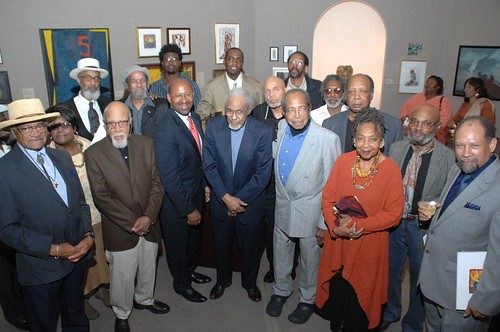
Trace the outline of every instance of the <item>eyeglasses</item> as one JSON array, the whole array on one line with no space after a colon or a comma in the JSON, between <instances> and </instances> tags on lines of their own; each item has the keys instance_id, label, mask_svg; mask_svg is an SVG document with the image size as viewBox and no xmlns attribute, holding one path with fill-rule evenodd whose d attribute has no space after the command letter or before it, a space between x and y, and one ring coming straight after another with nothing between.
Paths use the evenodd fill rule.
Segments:
<instances>
[{"instance_id":1,"label":"eyeglasses","mask_svg":"<svg viewBox=\"0 0 500 332\"><path fill-rule=\"evenodd\" d=\"M110 122L106 122L105 125L108 130L113 130L117 128L122 129L126 128L128 125L130 120L122 120L124 121Z\"/></svg>"},{"instance_id":2,"label":"eyeglasses","mask_svg":"<svg viewBox=\"0 0 500 332\"><path fill-rule=\"evenodd\" d=\"M365 89L349 89L347 92L348 95L351 96L355 95L359 93L361 96L365 97L369 95L370 93L370 91Z\"/></svg>"},{"instance_id":3,"label":"eyeglasses","mask_svg":"<svg viewBox=\"0 0 500 332\"><path fill-rule=\"evenodd\" d=\"M309 108L305 106L300 106L302 107L294 108L287 108L286 107L285 112L289 114L293 113L297 113L297 112L302 115L303 115L309 112L310 109Z\"/></svg>"},{"instance_id":4,"label":"eyeglasses","mask_svg":"<svg viewBox=\"0 0 500 332\"><path fill-rule=\"evenodd\" d=\"M323 90L324 94L330 94L335 93L333 94L338 94L342 93L342 89L338 87L334 88L330 88Z\"/></svg>"},{"instance_id":5,"label":"eyeglasses","mask_svg":"<svg viewBox=\"0 0 500 332\"><path fill-rule=\"evenodd\" d=\"M83 76L78 76L82 79L87 83L91 83L92 81L96 83L97 83L101 81L101 77L99 76L81 75Z\"/></svg>"},{"instance_id":6,"label":"eyeglasses","mask_svg":"<svg viewBox=\"0 0 500 332\"><path fill-rule=\"evenodd\" d=\"M241 117L246 113L246 109L240 109L234 110L227 108L225 110L225 115L231 117L233 117L235 114L237 117Z\"/></svg>"},{"instance_id":7,"label":"eyeglasses","mask_svg":"<svg viewBox=\"0 0 500 332\"><path fill-rule=\"evenodd\" d=\"M176 57L167 57L169 58L164 58L164 61L169 62L175 62L180 60Z\"/></svg>"},{"instance_id":8,"label":"eyeglasses","mask_svg":"<svg viewBox=\"0 0 500 332\"><path fill-rule=\"evenodd\" d=\"M287 63L292 66L296 65L297 67L302 66L306 63L302 60L294 61L296 60L291 60Z\"/></svg>"},{"instance_id":9,"label":"eyeglasses","mask_svg":"<svg viewBox=\"0 0 500 332\"><path fill-rule=\"evenodd\" d=\"M58 128L63 129L68 129L72 127L73 126L69 123L67 122L63 122L61 123L57 123L53 124L48 127L48 130L51 131L58 129Z\"/></svg>"},{"instance_id":10,"label":"eyeglasses","mask_svg":"<svg viewBox=\"0 0 500 332\"><path fill-rule=\"evenodd\" d=\"M38 124L29 126L17 127L18 131L22 133L23 135L37 133L41 133L46 131L47 127L45 123L42 123Z\"/></svg>"},{"instance_id":11,"label":"eyeglasses","mask_svg":"<svg viewBox=\"0 0 500 332\"><path fill-rule=\"evenodd\" d=\"M189 92L187 93L179 93L171 95L172 98L177 101L182 99L183 98L189 100L193 98L193 93Z\"/></svg>"},{"instance_id":12,"label":"eyeglasses","mask_svg":"<svg viewBox=\"0 0 500 332\"><path fill-rule=\"evenodd\" d=\"M436 124L440 122L434 122L434 123L428 120L420 121L414 118L410 118L409 123L409 125L413 127L418 127L420 124L423 128L428 129L429 129L436 125Z\"/></svg>"}]
</instances>

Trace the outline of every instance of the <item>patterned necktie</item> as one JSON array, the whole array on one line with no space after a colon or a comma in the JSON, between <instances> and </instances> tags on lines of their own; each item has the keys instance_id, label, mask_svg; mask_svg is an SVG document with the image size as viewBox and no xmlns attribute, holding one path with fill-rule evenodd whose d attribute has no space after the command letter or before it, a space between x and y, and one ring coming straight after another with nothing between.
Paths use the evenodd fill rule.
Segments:
<instances>
[{"instance_id":1,"label":"patterned necktie","mask_svg":"<svg viewBox=\"0 0 500 332\"><path fill-rule=\"evenodd\" d=\"M199 134L194 122L194 121L191 116L188 116L189 130L191 133L197 145L199 153L200 153L201 156L201 144Z\"/></svg>"},{"instance_id":2,"label":"patterned necktie","mask_svg":"<svg viewBox=\"0 0 500 332\"><path fill-rule=\"evenodd\" d=\"M237 82L234 82L233 85L233 89L236 88L237 88Z\"/></svg>"},{"instance_id":3,"label":"patterned necktie","mask_svg":"<svg viewBox=\"0 0 500 332\"><path fill-rule=\"evenodd\" d=\"M93 136L97 130L99 126L99 118L97 112L94 108L93 105L93 101L89 102L89 109L88 114L90 125L90 132Z\"/></svg>"}]
</instances>

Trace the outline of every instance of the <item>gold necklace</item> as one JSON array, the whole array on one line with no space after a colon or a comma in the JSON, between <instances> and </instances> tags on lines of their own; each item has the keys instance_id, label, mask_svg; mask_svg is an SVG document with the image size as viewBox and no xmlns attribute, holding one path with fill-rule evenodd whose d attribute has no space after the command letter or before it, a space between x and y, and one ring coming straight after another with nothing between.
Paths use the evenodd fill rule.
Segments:
<instances>
[{"instance_id":1,"label":"gold necklace","mask_svg":"<svg viewBox=\"0 0 500 332\"><path fill-rule=\"evenodd\" d=\"M81 164L78 165L74 163L74 165L76 168L80 168L84 166L85 164L85 162L83 154L83 143L75 138L74 141L77 146L79 150L79 153L82 159L82 160Z\"/></svg>"},{"instance_id":2,"label":"gold necklace","mask_svg":"<svg viewBox=\"0 0 500 332\"><path fill-rule=\"evenodd\" d=\"M368 171L362 171L360 167L360 163L361 159L359 155L357 158L351 170L352 184L355 189L362 190L369 186L373 180L375 175L377 172L380 159L380 152L375 157ZM356 181L356 176L363 178L367 178L364 184L358 184Z\"/></svg>"}]
</instances>

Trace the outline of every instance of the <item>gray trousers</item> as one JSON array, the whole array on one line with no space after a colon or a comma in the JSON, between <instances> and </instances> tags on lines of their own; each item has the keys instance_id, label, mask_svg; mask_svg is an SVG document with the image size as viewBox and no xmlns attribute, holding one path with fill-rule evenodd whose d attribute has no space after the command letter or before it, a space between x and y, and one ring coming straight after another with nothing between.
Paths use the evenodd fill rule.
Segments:
<instances>
[{"instance_id":1,"label":"gray trousers","mask_svg":"<svg viewBox=\"0 0 500 332\"><path fill-rule=\"evenodd\" d=\"M275 295L286 296L292 295L293 287L293 281L291 275L294 262L294 256L296 241L300 246L299 269L298 280L299 278L299 301L305 303L314 304L315 300L319 259L321 249L317 244L315 235L308 237L295 238L287 236L280 228L275 226L274 231L274 264L275 282L273 289Z\"/></svg>"},{"instance_id":2,"label":"gray trousers","mask_svg":"<svg viewBox=\"0 0 500 332\"><path fill-rule=\"evenodd\" d=\"M471 315L466 318L463 317L463 311L452 310L444 308L424 297L425 323L426 332L471 332L488 331L489 319L485 320L477 320Z\"/></svg>"}]
</instances>

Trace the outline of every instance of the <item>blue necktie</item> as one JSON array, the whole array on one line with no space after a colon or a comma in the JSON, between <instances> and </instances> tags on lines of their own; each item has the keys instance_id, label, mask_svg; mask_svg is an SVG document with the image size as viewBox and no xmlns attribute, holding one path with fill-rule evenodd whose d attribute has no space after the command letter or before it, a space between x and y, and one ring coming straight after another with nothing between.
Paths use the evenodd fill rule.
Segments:
<instances>
[{"instance_id":1,"label":"blue necktie","mask_svg":"<svg viewBox=\"0 0 500 332\"><path fill-rule=\"evenodd\" d=\"M473 179L474 178L470 175L464 174L460 176L459 176L448 193L445 200L442 209L441 207L440 216L442 215L442 214L446 209L472 181Z\"/></svg>"}]
</instances>

